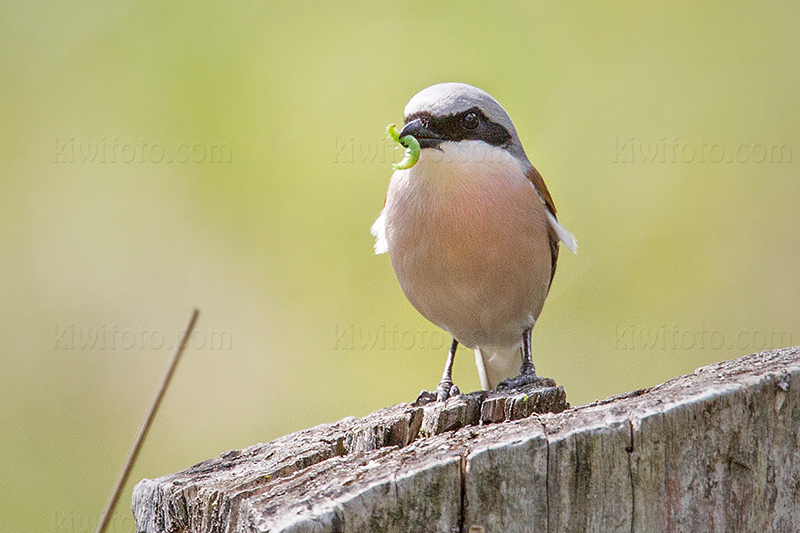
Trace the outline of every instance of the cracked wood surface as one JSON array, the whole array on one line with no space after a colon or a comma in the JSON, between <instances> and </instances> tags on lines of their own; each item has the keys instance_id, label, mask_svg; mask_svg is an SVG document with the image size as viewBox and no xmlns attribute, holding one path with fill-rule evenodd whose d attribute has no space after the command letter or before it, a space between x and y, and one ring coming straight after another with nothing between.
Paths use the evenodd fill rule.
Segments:
<instances>
[{"instance_id":1,"label":"cracked wood surface","mask_svg":"<svg viewBox=\"0 0 800 533\"><path fill-rule=\"evenodd\" d=\"M242 450L234 450L180 472L137 484L132 503L138 532L479 532L586 531L606 532L693 531L800 531L800 348L786 348L711 365L647 390L638 391L567 410L563 390L550 382L511 394L478 392L427 405L399 404L363 417L320 426Z\"/></svg>"}]
</instances>

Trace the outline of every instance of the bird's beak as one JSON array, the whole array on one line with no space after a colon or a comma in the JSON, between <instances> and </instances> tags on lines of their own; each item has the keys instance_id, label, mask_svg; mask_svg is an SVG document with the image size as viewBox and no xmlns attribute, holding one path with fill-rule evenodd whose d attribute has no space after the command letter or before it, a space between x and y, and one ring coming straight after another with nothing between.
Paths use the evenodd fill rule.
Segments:
<instances>
[{"instance_id":1,"label":"bird's beak","mask_svg":"<svg viewBox=\"0 0 800 533\"><path fill-rule=\"evenodd\" d=\"M427 126L421 119L415 119L405 124L400 132L399 137L402 137L406 135L411 135L417 139L420 144L420 148L436 148L444 139L442 136L432 129Z\"/></svg>"}]
</instances>

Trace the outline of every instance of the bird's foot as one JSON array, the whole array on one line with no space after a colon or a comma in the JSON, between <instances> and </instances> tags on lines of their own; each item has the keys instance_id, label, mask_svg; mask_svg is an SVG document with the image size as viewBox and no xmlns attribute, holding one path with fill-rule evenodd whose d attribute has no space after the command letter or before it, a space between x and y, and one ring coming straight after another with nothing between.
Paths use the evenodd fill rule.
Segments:
<instances>
[{"instance_id":1,"label":"bird's foot","mask_svg":"<svg viewBox=\"0 0 800 533\"><path fill-rule=\"evenodd\" d=\"M439 402L443 402L452 397L460 395L460 391L456 385L449 381L441 381L434 392L422 390L414 403L416 405L424 405L435 401Z\"/></svg>"},{"instance_id":2,"label":"bird's foot","mask_svg":"<svg viewBox=\"0 0 800 533\"><path fill-rule=\"evenodd\" d=\"M448 398L456 396L460 394L459 388L450 381L441 381L437 387L436 392L436 401L442 402L448 399Z\"/></svg>"},{"instance_id":3,"label":"bird's foot","mask_svg":"<svg viewBox=\"0 0 800 533\"><path fill-rule=\"evenodd\" d=\"M537 375L533 365L527 364L529 365L523 365L518 376L513 378L509 378L504 380L497 385L497 390L513 390L523 386L535 383L547 379Z\"/></svg>"}]
</instances>

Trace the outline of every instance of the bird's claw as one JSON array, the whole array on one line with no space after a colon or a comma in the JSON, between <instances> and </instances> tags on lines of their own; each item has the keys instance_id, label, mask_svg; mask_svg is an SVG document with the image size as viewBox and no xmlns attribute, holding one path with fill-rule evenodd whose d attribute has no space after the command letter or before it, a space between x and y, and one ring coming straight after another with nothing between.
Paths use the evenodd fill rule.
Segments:
<instances>
[{"instance_id":1,"label":"bird's claw","mask_svg":"<svg viewBox=\"0 0 800 533\"><path fill-rule=\"evenodd\" d=\"M533 366L534 365L523 365L518 376L513 378L509 378L504 380L497 385L497 390L513 390L523 386L536 383L545 379L537 375Z\"/></svg>"},{"instance_id":2,"label":"bird's claw","mask_svg":"<svg viewBox=\"0 0 800 533\"><path fill-rule=\"evenodd\" d=\"M456 385L454 385L450 382L441 382L437 387L435 391L429 391L425 390L421 391L414 403L414 405L419 406L434 402L443 402L452 397L460 395L460 391Z\"/></svg>"},{"instance_id":3,"label":"bird's claw","mask_svg":"<svg viewBox=\"0 0 800 533\"><path fill-rule=\"evenodd\" d=\"M441 381L437 387L436 392L436 401L441 402L446 401L448 398L456 396L460 394L458 387L451 382L447 381Z\"/></svg>"}]
</instances>

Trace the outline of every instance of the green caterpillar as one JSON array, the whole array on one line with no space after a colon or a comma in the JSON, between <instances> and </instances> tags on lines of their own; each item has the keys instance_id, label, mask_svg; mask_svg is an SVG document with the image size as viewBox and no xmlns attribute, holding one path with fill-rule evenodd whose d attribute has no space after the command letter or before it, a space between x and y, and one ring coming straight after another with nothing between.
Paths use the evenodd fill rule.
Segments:
<instances>
[{"instance_id":1,"label":"green caterpillar","mask_svg":"<svg viewBox=\"0 0 800 533\"><path fill-rule=\"evenodd\" d=\"M390 138L399 143L406 148L405 156L401 162L392 165L395 170L409 169L414 166L420 158L420 145L417 139L411 135L406 135L401 138L399 137L399 133L394 123L387 125L387 132Z\"/></svg>"}]
</instances>

